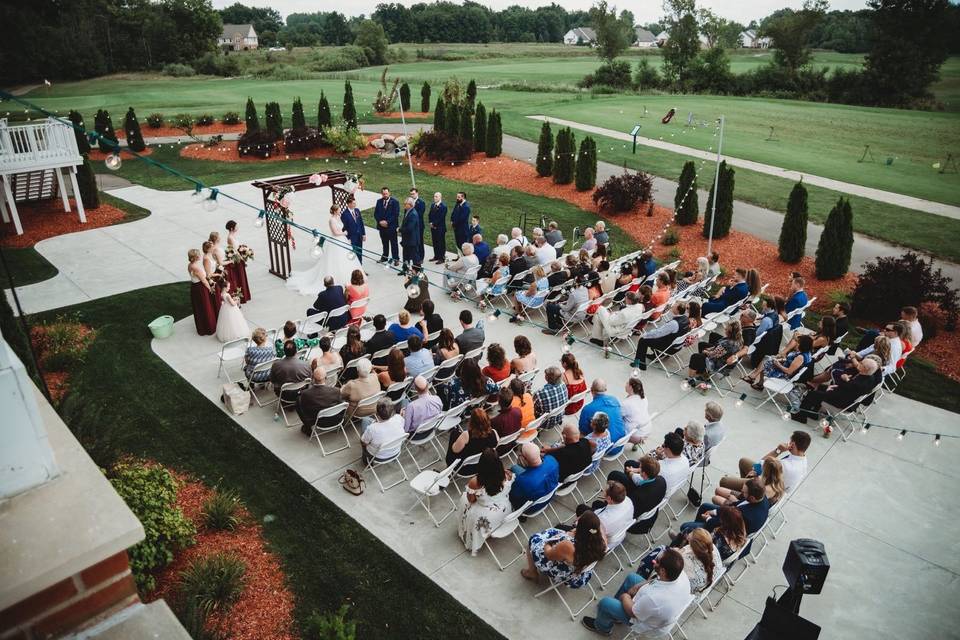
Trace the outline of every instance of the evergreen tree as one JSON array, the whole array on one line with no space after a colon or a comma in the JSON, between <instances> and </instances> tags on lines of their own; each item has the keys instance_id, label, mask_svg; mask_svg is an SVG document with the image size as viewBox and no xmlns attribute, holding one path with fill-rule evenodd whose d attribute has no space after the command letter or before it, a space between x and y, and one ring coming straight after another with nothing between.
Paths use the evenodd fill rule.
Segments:
<instances>
[{"instance_id":1,"label":"evergreen tree","mask_svg":"<svg viewBox=\"0 0 960 640\"><path fill-rule=\"evenodd\" d=\"M497 157L501 155L502 151L502 127L500 115L494 108L488 117L487 132L487 136L485 144L485 149L487 157Z\"/></svg>"},{"instance_id":2,"label":"evergreen tree","mask_svg":"<svg viewBox=\"0 0 960 640\"><path fill-rule=\"evenodd\" d=\"M475 82L472 78L468 84L466 95L466 105L469 109L472 114L475 108L477 93L477 87Z\"/></svg>"},{"instance_id":3,"label":"evergreen tree","mask_svg":"<svg viewBox=\"0 0 960 640\"><path fill-rule=\"evenodd\" d=\"M248 97L246 105L245 119L246 125L246 133L247 135L258 132L260 129L259 119L256 107L252 99Z\"/></svg>"},{"instance_id":4,"label":"evergreen tree","mask_svg":"<svg viewBox=\"0 0 960 640\"><path fill-rule=\"evenodd\" d=\"M86 155L84 155L82 164L77 166L77 182L79 189L79 195L85 209L97 209L100 205L99 195L94 172Z\"/></svg>"},{"instance_id":5,"label":"evergreen tree","mask_svg":"<svg viewBox=\"0 0 960 640\"><path fill-rule=\"evenodd\" d=\"M536 169L539 176L544 177L552 175L553 165L553 149L554 143L552 131L548 122L543 122L538 142L538 146L536 162Z\"/></svg>"},{"instance_id":6,"label":"evergreen tree","mask_svg":"<svg viewBox=\"0 0 960 640\"><path fill-rule=\"evenodd\" d=\"M778 246L780 260L789 263L797 263L804 257L807 232L808 210L808 193L801 181L794 185L789 197L786 214L783 221Z\"/></svg>"},{"instance_id":7,"label":"evergreen tree","mask_svg":"<svg viewBox=\"0 0 960 640\"><path fill-rule=\"evenodd\" d=\"M292 111L291 128L295 130L301 130L306 128L305 116L301 99L298 96L293 103Z\"/></svg>"},{"instance_id":8,"label":"evergreen tree","mask_svg":"<svg viewBox=\"0 0 960 640\"><path fill-rule=\"evenodd\" d=\"M346 128L357 129L357 114L354 102L352 87L349 81L345 82L344 102L342 112L342 118Z\"/></svg>"},{"instance_id":9,"label":"evergreen tree","mask_svg":"<svg viewBox=\"0 0 960 640\"><path fill-rule=\"evenodd\" d=\"M421 112L425 113L429 113L430 109L431 88L429 83L425 81L421 89Z\"/></svg>"},{"instance_id":10,"label":"evergreen tree","mask_svg":"<svg viewBox=\"0 0 960 640\"><path fill-rule=\"evenodd\" d=\"M410 109L411 100L410 87L405 81L400 87L399 91L400 101L401 107L404 112L408 112Z\"/></svg>"},{"instance_id":11,"label":"evergreen tree","mask_svg":"<svg viewBox=\"0 0 960 640\"><path fill-rule=\"evenodd\" d=\"M109 112L105 110L98 110L95 120L95 130L100 136L98 139L99 147L102 152L109 153L116 149L118 145L116 135Z\"/></svg>"},{"instance_id":12,"label":"evergreen tree","mask_svg":"<svg viewBox=\"0 0 960 640\"><path fill-rule=\"evenodd\" d=\"M586 136L581 143L577 157L575 175L575 183L577 191L587 191L595 186L595 179L596 171L595 167L596 159L592 155L591 150L592 138Z\"/></svg>"},{"instance_id":13,"label":"evergreen tree","mask_svg":"<svg viewBox=\"0 0 960 640\"><path fill-rule=\"evenodd\" d=\"M283 134L283 128L282 117L279 104L276 102L270 102L265 106L266 118L266 130L271 140L278 140L282 138Z\"/></svg>"},{"instance_id":14,"label":"evergreen tree","mask_svg":"<svg viewBox=\"0 0 960 640\"><path fill-rule=\"evenodd\" d=\"M446 132L446 109L442 97L438 97L434 114L433 130L437 132Z\"/></svg>"},{"instance_id":15,"label":"evergreen tree","mask_svg":"<svg viewBox=\"0 0 960 640\"><path fill-rule=\"evenodd\" d=\"M474 151L485 151L485 147L487 132L487 116L485 108L482 102L478 102L475 115L474 132Z\"/></svg>"},{"instance_id":16,"label":"evergreen tree","mask_svg":"<svg viewBox=\"0 0 960 640\"><path fill-rule=\"evenodd\" d=\"M848 199L840 197L836 205L831 211L825 223L817 249L815 264L817 278L823 280L836 279L844 276L847 272L850 264L853 241L852 212Z\"/></svg>"},{"instance_id":17,"label":"evergreen tree","mask_svg":"<svg viewBox=\"0 0 960 640\"><path fill-rule=\"evenodd\" d=\"M576 143L574 134L570 128L560 129L557 135L555 150L555 156L553 170L553 181L558 184L569 184L574 181L574 177L576 161L575 155L576 151Z\"/></svg>"},{"instance_id":18,"label":"evergreen tree","mask_svg":"<svg viewBox=\"0 0 960 640\"><path fill-rule=\"evenodd\" d=\"M472 117L470 110L466 105L463 105L460 117L460 121L459 138L472 146L474 137L474 133Z\"/></svg>"},{"instance_id":19,"label":"evergreen tree","mask_svg":"<svg viewBox=\"0 0 960 640\"><path fill-rule=\"evenodd\" d=\"M327 128L332 125L332 116L328 102L323 91L322 90L318 105L318 129Z\"/></svg>"},{"instance_id":20,"label":"evergreen tree","mask_svg":"<svg viewBox=\"0 0 960 640\"><path fill-rule=\"evenodd\" d=\"M733 208L734 177L735 171L727 166L726 161L721 161L719 176L719 184L716 197L716 220L713 226L713 238L719 238L726 237L729 233L732 222ZM714 190L712 186L704 216L703 237L710 237L710 222L713 212Z\"/></svg>"},{"instance_id":21,"label":"evergreen tree","mask_svg":"<svg viewBox=\"0 0 960 640\"><path fill-rule=\"evenodd\" d=\"M124 125L124 129L128 148L136 152L140 152L144 151L146 147L139 124L134 110L131 106L125 116Z\"/></svg>"},{"instance_id":22,"label":"evergreen tree","mask_svg":"<svg viewBox=\"0 0 960 640\"><path fill-rule=\"evenodd\" d=\"M597 166L598 162L597 143L592 137L586 137L589 141L590 165L591 170L590 177L591 183L595 186L597 178Z\"/></svg>"},{"instance_id":23,"label":"evergreen tree","mask_svg":"<svg viewBox=\"0 0 960 640\"><path fill-rule=\"evenodd\" d=\"M677 225L693 225L699 220L699 211L695 165L693 161L689 161L684 164L679 180L674 202Z\"/></svg>"},{"instance_id":24,"label":"evergreen tree","mask_svg":"<svg viewBox=\"0 0 960 640\"><path fill-rule=\"evenodd\" d=\"M460 137L460 120L461 110L458 105L454 103L451 103L446 106L445 112L446 124L446 134L454 138Z\"/></svg>"},{"instance_id":25,"label":"evergreen tree","mask_svg":"<svg viewBox=\"0 0 960 640\"><path fill-rule=\"evenodd\" d=\"M83 120L83 116L77 111L71 110L68 117L73 126L78 150L81 155L87 155L90 151L90 146L89 141L86 135L86 129Z\"/></svg>"}]
</instances>

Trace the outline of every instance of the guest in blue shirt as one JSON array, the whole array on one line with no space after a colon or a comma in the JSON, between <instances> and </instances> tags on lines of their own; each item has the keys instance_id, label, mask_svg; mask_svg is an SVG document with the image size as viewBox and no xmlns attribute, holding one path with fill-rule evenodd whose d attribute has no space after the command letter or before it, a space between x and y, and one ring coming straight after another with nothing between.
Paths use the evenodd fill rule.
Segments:
<instances>
[{"instance_id":1,"label":"guest in blue shirt","mask_svg":"<svg viewBox=\"0 0 960 640\"><path fill-rule=\"evenodd\" d=\"M398 315L398 322L393 323L388 327L388 331L394 335L397 342L407 341L411 336L417 336L422 340L424 336L419 328L412 324L409 312L405 310L401 310Z\"/></svg>"},{"instance_id":2,"label":"guest in blue shirt","mask_svg":"<svg viewBox=\"0 0 960 640\"><path fill-rule=\"evenodd\" d=\"M472 216L470 224L468 230L471 237L474 235L481 234L483 233L482 227L480 225L480 220L478 216Z\"/></svg>"},{"instance_id":3,"label":"guest in blue shirt","mask_svg":"<svg viewBox=\"0 0 960 640\"><path fill-rule=\"evenodd\" d=\"M805 282L803 277L795 274L791 281L791 294L786 303L785 310L788 314L792 311L805 307L808 303L808 297L804 290ZM802 325L804 313L798 313L789 320L789 324L792 330L796 330Z\"/></svg>"},{"instance_id":4,"label":"guest in blue shirt","mask_svg":"<svg viewBox=\"0 0 960 640\"><path fill-rule=\"evenodd\" d=\"M743 498L739 503L735 505L743 517L747 535L755 533L763 526L767 519L769 512L770 504L763 485L759 479L753 478L744 485ZM681 534L685 534L695 528L705 528L711 532L721 524L718 516L719 506L706 502L699 507L695 521L682 524L680 530Z\"/></svg>"},{"instance_id":5,"label":"guest in blue shirt","mask_svg":"<svg viewBox=\"0 0 960 640\"><path fill-rule=\"evenodd\" d=\"M733 279L733 283L727 286L715 297L702 305L701 312L704 317L710 314L722 311L737 302L746 298L750 292L749 287L746 281L747 271L741 268L737 268L734 273Z\"/></svg>"},{"instance_id":6,"label":"guest in blue shirt","mask_svg":"<svg viewBox=\"0 0 960 640\"><path fill-rule=\"evenodd\" d=\"M433 357L430 351L423 348L423 339L416 335L411 335L408 339L408 346L411 353L404 360L407 375L414 377L420 375L434 366Z\"/></svg>"},{"instance_id":7,"label":"guest in blue shirt","mask_svg":"<svg viewBox=\"0 0 960 640\"><path fill-rule=\"evenodd\" d=\"M477 233L472 236L472 243L474 247L474 253L481 265L484 263L491 252L489 245L483 239L481 234Z\"/></svg>"},{"instance_id":8,"label":"guest in blue shirt","mask_svg":"<svg viewBox=\"0 0 960 640\"><path fill-rule=\"evenodd\" d=\"M579 429L582 435L586 436L592 431L591 420L597 412L604 412L609 419L609 431L611 442L616 442L624 437L625 431L620 402L615 398L607 394L607 385L603 379L598 378L593 381L591 387L592 401L584 406L580 412ZM622 446L609 449L607 453L614 454L622 451Z\"/></svg>"},{"instance_id":9,"label":"guest in blue shirt","mask_svg":"<svg viewBox=\"0 0 960 640\"><path fill-rule=\"evenodd\" d=\"M510 501L513 509L517 509L527 502L536 500L546 495L556 487L559 481L559 465L555 458L549 455L541 457L539 448L534 443L527 443L521 446L520 456L522 467L513 467L516 474L509 496Z\"/></svg>"},{"instance_id":10,"label":"guest in blue shirt","mask_svg":"<svg viewBox=\"0 0 960 640\"><path fill-rule=\"evenodd\" d=\"M640 260L642 270L645 277L649 278L653 276L657 270L657 267L652 252L646 251L641 255Z\"/></svg>"},{"instance_id":11,"label":"guest in blue shirt","mask_svg":"<svg viewBox=\"0 0 960 640\"><path fill-rule=\"evenodd\" d=\"M785 311L785 302L783 298L779 296L775 296L772 298L761 298L761 308L760 312L761 318L757 327L756 336L761 336L768 331L776 326L780 321L780 314Z\"/></svg>"}]
</instances>

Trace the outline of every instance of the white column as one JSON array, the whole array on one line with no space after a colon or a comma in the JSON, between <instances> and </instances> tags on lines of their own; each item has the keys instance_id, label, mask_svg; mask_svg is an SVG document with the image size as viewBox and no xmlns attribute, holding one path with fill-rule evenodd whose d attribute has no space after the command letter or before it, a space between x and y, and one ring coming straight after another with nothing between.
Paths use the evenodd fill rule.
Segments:
<instances>
[{"instance_id":1,"label":"white column","mask_svg":"<svg viewBox=\"0 0 960 640\"><path fill-rule=\"evenodd\" d=\"M13 220L17 234L18 235L22 235L23 231L15 201L10 185L10 178L9 174L4 174L2 178L4 195L6 196L8 208Z\"/></svg>"},{"instance_id":2,"label":"white column","mask_svg":"<svg viewBox=\"0 0 960 640\"><path fill-rule=\"evenodd\" d=\"M70 212L69 198L66 190L66 186L62 174L63 168L60 167L53 169L55 174L58 186L65 212Z\"/></svg>"},{"instance_id":3,"label":"white column","mask_svg":"<svg viewBox=\"0 0 960 640\"><path fill-rule=\"evenodd\" d=\"M71 167L70 177L73 191L78 212L78 216L81 223L86 223L85 209L80 192L76 176L77 172L76 166Z\"/></svg>"},{"instance_id":4,"label":"white column","mask_svg":"<svg viewBox=\"0 0 960 640\"><path fill-rule=\"evenodd\" d=\"M4 202L4 198L2 194L0 194L0 217L3 223L10 223L10 217L7 211L7 208Z\"/></svg>"}]
</instances>

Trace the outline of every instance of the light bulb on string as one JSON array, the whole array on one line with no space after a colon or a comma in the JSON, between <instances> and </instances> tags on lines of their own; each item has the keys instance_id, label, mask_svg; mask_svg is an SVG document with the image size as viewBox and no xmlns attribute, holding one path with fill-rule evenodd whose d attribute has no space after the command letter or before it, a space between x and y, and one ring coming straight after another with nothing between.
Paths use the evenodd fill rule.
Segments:
<instances>
[{"instance_id":1,"label":"light bulb on string","mask_svg":"<svg viewBox=\"0 0 960 640\"><path fill-rule=\"evenodd\" d=\"M122 162L119 153L115 152L105 158L105 165L108 169L112 171L116 171L121 168Z\"/></svg>"},{"instance_id":2,"label":"light bulb on string","mask_svg":"<svg viewBox=\"0 0 960 640\"><path fill-rule=\"evenodd\" d=\"M870 425L865 423L861 430L861 434L866 434L870 428Z\"/></svg>"},{"instance_id":3,"label":"light bulb on string","mask_svg":"<svg viewBox=\"0 0 960 640\"><path fill-rule=\"evenodd\" d=\"M210 196L203 201L202 205L205 211L212 212L216 210L219 206L217 200L219 193L219 189L213 188L215 189L211 189Z\"/></svg>"},{"instance_id":4,"label":"light bulb on string","mask_svg":"<svg viewBox=\"0 0 960 640\"><path fill-rule=\"evenodd\" d=\"M735 403L736 408L737 407L741 407L743 404L747 396L745 393L742 393Z\"/></svg>"},{"instance_id":5,"label":"light bulb on string","mask_svg":"<svg viewBox=\"0 0 960 640\"><path fill-rule=\"evenodd\" d=\"M934 441L934 446L939 447L941 443L941 435L936 433Z\"/></svg>"},{"instance_id":6,"label":"light bulb on string","mask_svg":"<svg viewBox=\"0 0 960 640\"><path fill-rule=\"evenodd\" d=\"M323 242L323 238L319 237L315 238L314 246L311 253L312 253L313 257L317 258L321 257L323 252L322 249Z\"/></svg>"},{"instance_id":7,"label":"light bulb on string","mask_svg":"<svg viewBox=\"0 0 960 640\"><path fill-rule=\"evenodd\" d=\"M900 432L897 436L897 441L902 441L908 432L904 429L900 431Z\"/></svg>"},{"instance_id":8,"label":"light bulb on string","mask_svg":"<svg viewBox=\"0 0 960 640\"><path fill-rule=\"evenodd\" d=\"M784 411L781 415L781 419L784 421L789 421L791 418L790 412Z\"/></svg>"}]
</instances>

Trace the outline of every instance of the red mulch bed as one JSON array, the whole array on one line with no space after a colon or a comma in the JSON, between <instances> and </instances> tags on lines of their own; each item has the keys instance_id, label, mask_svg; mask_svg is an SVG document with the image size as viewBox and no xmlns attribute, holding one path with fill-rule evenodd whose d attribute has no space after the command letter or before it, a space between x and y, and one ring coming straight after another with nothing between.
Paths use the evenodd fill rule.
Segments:
<instances>
[{"instance_id":1,"label":"red mulch bed","mask_svg":"<svg viewBox=\"0 0 960 640\"><path fill-rule=\"evenodd\" d=\"M6 247L23 248L32 246L41 240L59 235L111 225L121 221L125 216L124 211L103 202L97 209L85 209L87 223L80 223L74 200L70 197L71 212L63 211L62 202L59 197L54 200L32 203L18 203L18 210L24 231L23 235L16 235L12 223L0 226L0 244Z\"/></svg>"},{"instance_id":2,"label":"red mulch bed","mask_svg":"<svg viewBox=\"0 0 960 640\"><path fill-rule=\"evenodd\" d=\"M225 162L242 163L258 163L317 158L341 158L345 155L337 153L332 147L321 147L308 152L286 153L283 149L282 141L277 143L277 152L272 156L265 158L250 156L240 157L237 149L238 141L225 141L214 147L207 147L202 144L190 144L183 147L180 151L180 155L187 158ZM380 152L368 144L363 148L348 155L354 158L365 158L376 155Z\"/></svg>"},{"instance_id":3,"label":"red mulch bed","mask_svg":"<svg viewBox=\"0 0 960 640\"><path fill-rule=\"evenodd\" d=\"M89 159L91 162L96 161L103 161L111 154L102 152L98 149L91 149L89 155ZM123 149L120 153L121 160L131 160L135 158L133 154L127 150ZM147 156L152 154L153 150L152 148L148 146L143 151L137 152L138 155L143 156Z\"/></svg>"},{"instance_id":4,"label":"red mulch bed","mask_svg":"<svg viewBox=\"0 0 960 640\"><path fill-rule=\"evenodd\" d=\"M423 118L432 117L431 112L418 112L408 111L403 113L403 117L407 119ZM401 113L397 111L395 112L375 113L374 116L378 118L393 119L401 119Z\"/></svg>"},{"instance_id":5,"label":"red mulch bed","mask_svg":"<svg viewBox=\"0 0 960 640\"><path fill-rule=\"evenodd\" d=\"M202 514L203 504L213 492L209 487L184 475L170 470L181 484L178 491L177 503L183 512L197 527L196 544L176 554L174 560L157 575L157 588L146 597L147 602L165 597L169 602L175 599L178 576L194 559L220 552L231 552L242 558L246 565L244 590L237 601L227 612L223 620L217 612L210 617L210 629L220 628L226 637L236 640L294 640L293 625L294 596L286 585L279 559L266 548L261 526L244 510L241 525L233 531L209 531L204 528Z\"/></svg>"},{"instance_id":6,"label":"red mulch bed","mask_svg":"<svg viewBox=\"0 0 960 640\"><path fill-rule=\"evenodd\" d=\"M245 123L240 123L233 125L226 125L219 122L209 126L194 126L193 131L195 135L221 134L234 133L243 133L245 130ZM158 128L152 128L141 123L141 132L144 138L161 137L176 137L189 138L182 129L166 126ZM125 138L126 134L125 130L115 130L118 138Z\"/></svg>"},{"instance_id":7,"label":"red mulch bed","mask_svg":"<svg viewBox=\"0 0 960 640\"><path fill-rule=\"evenodd\" d=\"M48 369L48 353L50 346L47 336L48 325L38 325L31 326L30 337L31 345L37 355L43 378L50 393L51 399L55 405L59 403L70 389L70 371L53 371ZM84 352L97 335L94 330L88 326L65 319L62 324L73 326L72 343ZM61 324L60 320L53 324Z\"/></svg>"},{"instance_id":8,"label":"red mulch bed","mask_svg":"<svg viewBox=\"0 0 960 640\"><path fill-rule=\"evenodd\" d=\"M44 371L42 375L50 394L51 400L56 407L69 391L69 384L70 374L67 372L54 372Z\"/></svg>"}]
</instances>

